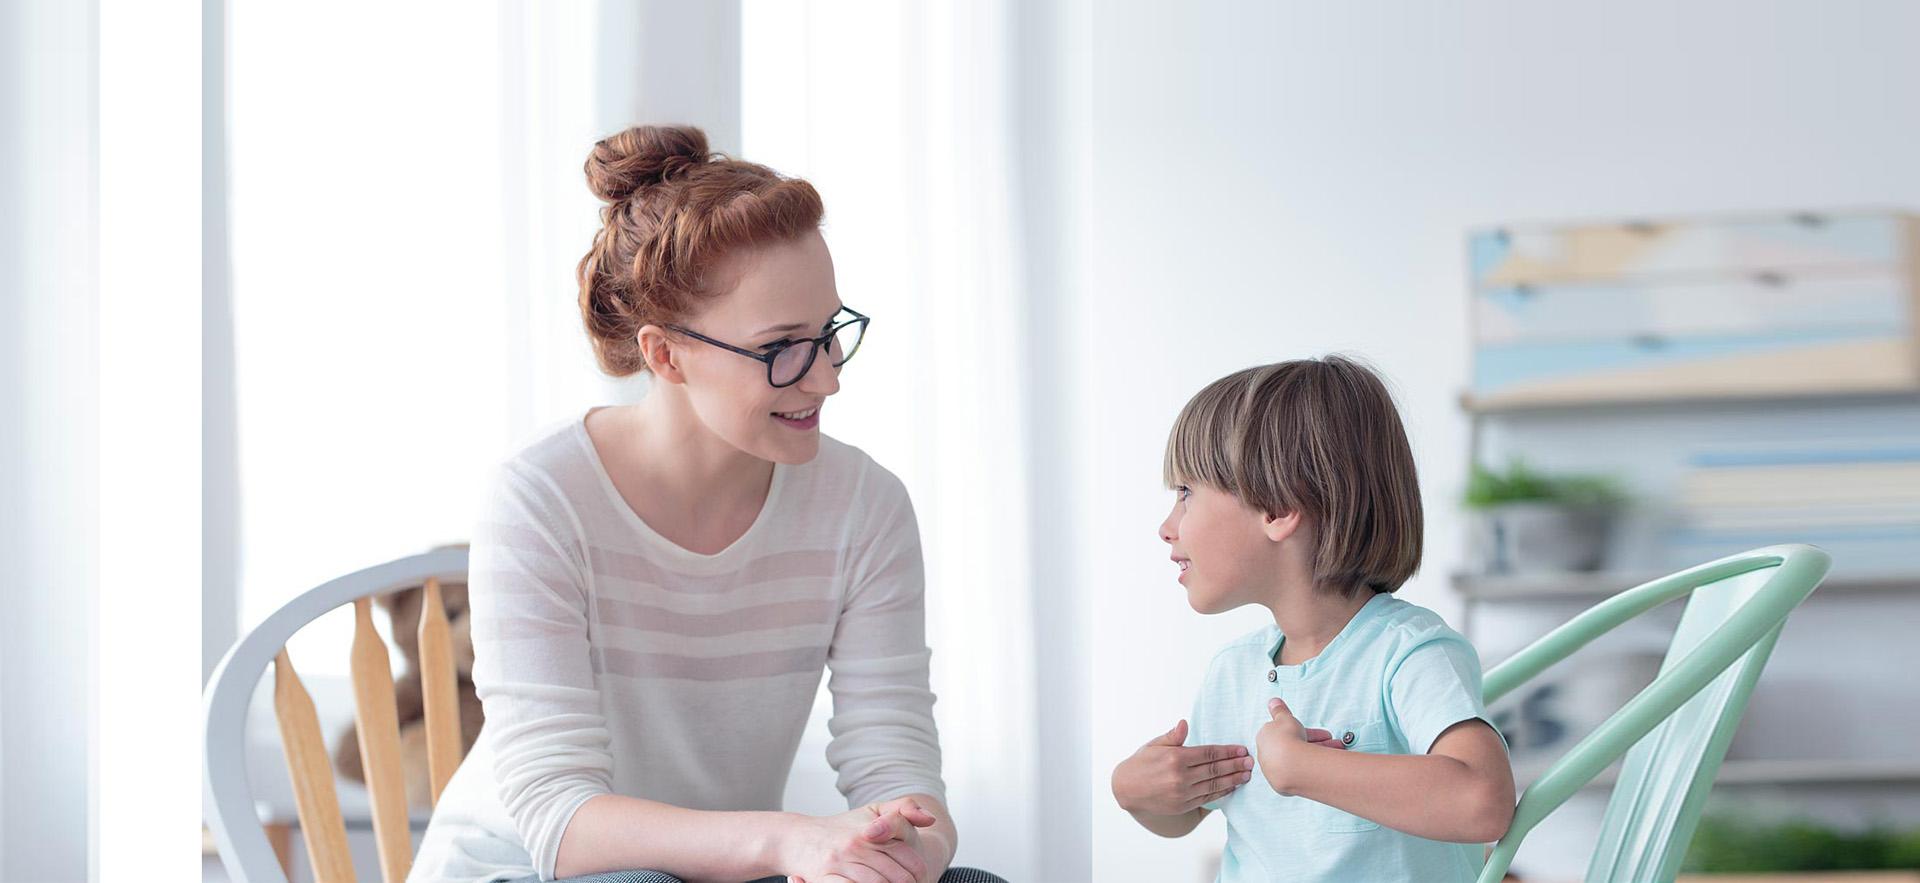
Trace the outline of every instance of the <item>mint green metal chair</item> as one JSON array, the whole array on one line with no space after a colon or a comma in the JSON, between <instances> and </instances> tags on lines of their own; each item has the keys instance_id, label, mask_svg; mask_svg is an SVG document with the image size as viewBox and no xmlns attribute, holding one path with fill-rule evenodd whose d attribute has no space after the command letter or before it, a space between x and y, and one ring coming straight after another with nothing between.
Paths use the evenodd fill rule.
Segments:
<instances>
[{"instance_id":1,"label":"mint green metal chair","mask_svg":"<svg viewBox=\"0 0 1920 883\"><path fill-rule=\"evenodd\" d=\"M1601 833L1586 875L1588 883L1672 881L1676 876L1733 733L1789 613L1816 589L1830 567L1831 556L1814 546L1791 544L1760 548L1702 564L1612 595L1488 671L1482 685L1489 704L1620 624L1680 596L1691 594L1657 678L1546 770L1520 797L1511 826L1489 855L1478 880L1490 883L1501 880L1525 836L1576 792L1624 755L1626 759L1603 819Z\"/></svg>"}]
</instances>

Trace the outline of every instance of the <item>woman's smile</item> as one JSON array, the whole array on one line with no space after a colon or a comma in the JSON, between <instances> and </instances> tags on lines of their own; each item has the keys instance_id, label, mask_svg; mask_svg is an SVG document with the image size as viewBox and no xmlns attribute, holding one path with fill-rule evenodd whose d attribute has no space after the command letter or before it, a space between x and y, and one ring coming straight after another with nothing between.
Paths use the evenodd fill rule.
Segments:
<instances>
[{"instance_id":1,"label":"woman's smile","mask_svg":"<svg viewBox=\"0 0 1920 883\"><path fill-rule=\"evenodd\" d=\"M772 416L782 425L799 430L810 430L818 427L820 404L802 410L789 412L772 412Z\"/></svg>"}]
</instances>

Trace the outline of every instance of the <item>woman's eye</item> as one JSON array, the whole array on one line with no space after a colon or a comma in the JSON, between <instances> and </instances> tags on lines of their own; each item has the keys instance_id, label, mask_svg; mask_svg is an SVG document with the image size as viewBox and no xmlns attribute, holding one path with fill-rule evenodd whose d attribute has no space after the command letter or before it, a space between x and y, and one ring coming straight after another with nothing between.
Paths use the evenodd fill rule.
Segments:
<instances>
[{"instance_id":1,"label":"woman's eye","mask_svg":"<svg viewBox=\"0 0 1920 883\"><path fill-rule=\"evenodd\" d=\"M759 348L764 351L769 351L794 345L800 342L790 339L782 339L777 341L771 342L763 345Z\"/></svg>"}]
</instances>

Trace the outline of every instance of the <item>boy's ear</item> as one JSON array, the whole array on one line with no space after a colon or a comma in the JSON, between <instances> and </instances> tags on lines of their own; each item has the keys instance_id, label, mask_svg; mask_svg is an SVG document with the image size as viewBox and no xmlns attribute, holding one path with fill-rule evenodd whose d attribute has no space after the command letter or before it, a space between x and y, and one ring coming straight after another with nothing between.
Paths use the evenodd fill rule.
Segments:
<instances>
[{"instance_id":1,"label":"boy's ear","mask_svg":"<svg viewBox=\"0 0 1920 883\"><path fill-rule=\"evenodd\" d=\"M1284 541L1293 535L1299 528L1301 524L1301 514L1296 511L1277 516L1263 515L1263 531L1270 541L1277 543Z\"/></svg>"}]
</instances>

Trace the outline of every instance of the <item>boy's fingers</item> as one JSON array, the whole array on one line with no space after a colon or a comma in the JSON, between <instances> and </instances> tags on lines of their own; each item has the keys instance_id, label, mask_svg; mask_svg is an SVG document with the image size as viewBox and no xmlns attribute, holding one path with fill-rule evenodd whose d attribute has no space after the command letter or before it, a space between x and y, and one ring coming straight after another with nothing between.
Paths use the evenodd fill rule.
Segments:
<instances>
[{"instance_id":1,"label":"boy's fingers","mask_svg":"<svg viewBox=\"0 0 1920 883\"><path fill-rule=\"evenodd\" d=\"M1231 787L1209 793L1195 800L1189 810L1214 801L1227 796L1235 789Z\"/></svg>"},{"instance_id":2,"label":"boy's fingers","mask_svg":"<svg viewBox=\"0 0 1920 883\"><path fill-rule=\"evenodd\" d=\"M1244 757L1223 759L1190 768L1197 781L1216 777L1240 773L1251 769L1253 765L1252 758Z\"/></svg>"},{"instance_id":3,"label":"boy's fingers","mask_svg":"<svg viewBox=\"0 0 1920 883\"><path fill-rule=\"evenodd\" d=\"M1187 766L1200 766L1227 759L1245 757L1249 756L1247 750L1243 745L1204 745L1187 748L1181 754Z\"/></svg>"},{"instance_id":4,"label":"boy's fingers","mask_svg":"<svg viewBox=\"0 0 1920 883\"><path fill-rule=\"evenodd\" d=\"M1150 745L1179 746L1184 743L1187 733L1188 725L1186 720L1182 719L1171 729L1166 733L1156 737L1146 744Z\"/></svg>"},{"instance_id":5,"label":"boy's fingers","mask_svg":"<svg viewBox=\"0 0 1920 883\"><path fill-rule=\"evenodd\" d=\"M1302 732L1303 737L1308 741L1320 741L1332 739L1332 733L1328 730L1321 728L1305 728Z\"/></svg>"},{"instance_id":6,"label":"boy's fingers","mask_svg":"<svg viewBox=\"0 0 1920 883\"><path fill-rule=\"evenodd\" d=\"M1280 720L1283 715L1289 718L1292 718L1292 713L1284 701L1278 697L1271 697L1268 703L1268 707L1271 717L1276 720Z\"/></svg>"},{"instance_id":7,"label":"boy's fingers","mask_svg":"<svg viewBox=\"0 0 1920 883\"><path fill-rule=\"evenodd\" d=\"M1242 770L1231 773L1198 781L1187 788L1187 794L1206 794L1224 789L1228 791L1251 780L1251 770Z\"/></svg>"}]
</instances>

